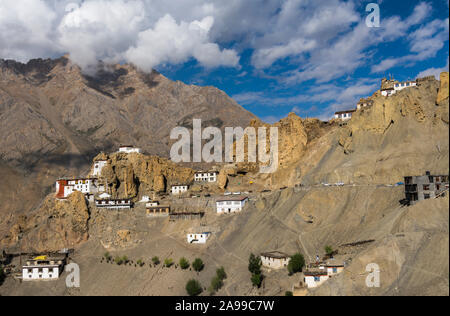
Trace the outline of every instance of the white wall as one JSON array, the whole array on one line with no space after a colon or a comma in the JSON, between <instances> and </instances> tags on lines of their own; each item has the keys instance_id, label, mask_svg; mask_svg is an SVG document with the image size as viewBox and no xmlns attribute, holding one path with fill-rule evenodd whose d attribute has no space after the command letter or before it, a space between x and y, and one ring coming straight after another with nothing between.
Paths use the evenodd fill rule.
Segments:
<instances>
[{"instance_id":1,"label":"white wall","mask_svg":"<svg viewBox=\"0 0 450 316\"><path fill-rule=\"evenodd\" d=\"M317 287L321 285L329 279L329 276L327 275L323 275L325 276L316 276L318 277L310 276L305 276L305 283L308 288L313 288Z\"/></svg>"},{"instance_id":2,"label":"white wall","mask_svg":"<svg viewBox=\"0 0 450 316\"><path fill-rule=\"evenodd\" d=\"M285 267L289 264L290 258L286 258L282 259L273 258L269 257L261 256L262 265L268 268L275 269L280 269Z\"/></svg>"},{"instance_id":3,"label":"white wall","mask_svg":"<svg viewBox=\"0 0 450 316\"><path fill-rule=\"evenodd\" d=\"M187 192L189 187L187 186L173 186L171 190L172 194L177 195L175 194L180 194L186 192Z\"/></svg>"},{"instance_id":4,"label":"white wall","mask_svg":"<svg viewBox=\"0 0 450 316\"><path fill-rule=\"evenodd\" d=\"M95 177L97 177L101 176L102 169L107 165L107 161L96 161L98 162L94 162L94 166L92 175Z\"/></svg>"},{"instance_id":5,"label":"white wall","mask_svg":"<svg viewBox=\"0 0 450 316\"><path fill-rule=\"evenodd\" d=\"M187 234L187 240L189 244L205 244L209 238L210 237L210 233L204 233L200 234Z\"/></svg>"},{"instance_id":6,"label":"white wall","mask_svg":"<svg viewBox=\"0 0 450 316\"><path fill-rule=\"evenodd\" d=\"M141 153L141 149L140 148L128 147L121 147L120 149L119 147L119 152L126 153Z\"/></svg>"},{"instance_id":7,"label":"white wall","mask_svg":"<svg viewBox=\"0 0 450 316\"><path fill-rule=\"evenodd\" d=\"M22 277L24 281L31 280L54 280L59 278L60 271L60 267L56 266L39 268L40 267L26 267L26 266L22 268ZM41 272L38 271L41 269Z\"/></svg>"},{"instance_id":8,"label":"white wall","mask_svg":"<svg viewBox=\"0 0 450 316\"><path fill-rule=\"evenodd\" d=\"M247 198L246 200L242 201L226 201L216 202L217 212L219 214L228 214L233 213L240 212L244 209L243 208L248 200Z\"/></svg>"}]
</instances>

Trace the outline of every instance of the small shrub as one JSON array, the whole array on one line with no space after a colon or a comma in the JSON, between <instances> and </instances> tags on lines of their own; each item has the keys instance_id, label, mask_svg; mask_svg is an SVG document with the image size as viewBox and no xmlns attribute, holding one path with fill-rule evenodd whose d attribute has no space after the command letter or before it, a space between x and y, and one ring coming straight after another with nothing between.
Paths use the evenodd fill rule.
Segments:
<instances>
[{"instance_id":1,"label":"small shrub","mask_svg":"<svg viewBox=\"0 0 450 316\"><path fill-rule=\"evenodd\" d=\"M200 258L196 258L192 264L192 266L196 272L198 272L202 271L204 267L204 263L203 262Z\"/></svg>"},{"instance_id":2,"label":"small shrub","mask_svg":"<svg viewBox=\"0 0 450 316\"><path fill-rule=\"evenodd\" d=\"M117 256L114 260L115 263L120 266L121 265L123 264L123 260L122 258Z\"/></svg>"},{"instance_id":3,"label":"small shrub","mask_svg":"<svg viewBox=\"0 0 450 316\"><path fill-rule=\"evenodd\" d=\"M160 263L160 262L159 258L156 256L152 258L152 261L154 265L159 265Z\"/></svg>"},{"instance_id":4,"label":"small shrub","mask_svg":"<svg viewBox=\"0 0 450 316\"><path fill-rule=\"evenodd\" d=\"M186 285L186 290L189 296L196 296L200 295L203 291L201 284L196 280L192 279L193 280L189 280Z\"/></svg>"},{"instance_id":5,"label":"small shrub","mask_svg":"<svg viewBox=\"0 0 450 316\"><path fill-rule=\"evenodd\" d=\"M142 259L138 259L140 260L136 260L138 261L136 262L138 266L143 267L144 265L144 263Z\"/></svg>"},{"instance_id":6,"label":"small shrub","mask_svg":"<svg viewBox=\"0 0 450 316\"><path fill-rule=\"evenodd\" d=\"M125 264L125 265L129 263L129 261L128 257L124 255L122 258L123 264Z\"/></svg>"},{"instance_id":7,"label":"small shrub","mask_svg":"<svg viewBox=\"0 0 450 316\"><path fill-rule=\"evenodd\" d=\"M179 264L181 268L181 269L185 270L189 268L190 266L190 265L189 261L185 258L184 257L180 259Z\"/></svg>"},{"instance_id":8,"label":"small shrub","mask_svg":"<svg viewBox=\"0 0 450 316\"><path fill-rule=\"evenodd\" d=\"M172 266L173 264L173 260L171 258L167 258L166 260L165 258L164 265L164 266L168 268Z\"/></svg>"},{"instance_id":9,"label":"small shrub","mask_svg":"<svg viewBox=\"0 0 450 316\"><path fill-rule=\"evenodd\" d=\"M110 252L106 252L104 255L104 257L108 262L111 261L112 257L109 253Z\"/></svg>"},{"instance_id":10,"label":"small shrub","mask_svg":"<svg viewBox=\"0 0 450 316\"><path fill-rule=\"evenodd\" d=\"M286 291L285 294L285 296L293 296L293 292L289 291Z\"/></svg>"},{"instance_id":11,"label":"small shrub","mask_svg":"<svg viewBox=\"0 0 450 316\"><path fill-rule=\"evenodd\" d=\"M325 248L326 255L330 257L332 257L334 253L334 251L332 247L328 245Z\"/></svg>"}]
</instances>

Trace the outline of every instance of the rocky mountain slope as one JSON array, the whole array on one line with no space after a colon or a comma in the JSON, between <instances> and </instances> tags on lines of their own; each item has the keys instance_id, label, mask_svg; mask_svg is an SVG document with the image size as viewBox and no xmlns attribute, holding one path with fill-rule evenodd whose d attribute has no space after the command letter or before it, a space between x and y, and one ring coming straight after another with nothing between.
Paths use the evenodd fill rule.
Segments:
<instances>
[{"instance_id":1,"label":"rocky mountain slope","mask_svg":"<svg viewBox=\"0 0 450 316\"><path fill-rule=\"evenodd\" d=\"M22 294L107 295L184 295L186 281L195 277L207 288L217 267L224 266L229 277L219 295L282 295L303 280L300 275L289 276L287 271L263 271L266 277L262 289L253 289L247 268L249 254L277 250L292 254L300 251L309 262L317 255L323 256L327 245L338 251L337 258L347 261L346 271L317 289L304 292L308 295L448 295L449 273L449 196L421 202L411 207L403 206L404 187L391 185L410 175L422 175L428 170L436 174L449 174L448 74L443 74L440 81L430 80L415 88L406 89L387 99L374 93L374 105L357 112L348 124L325 123L314 120L303 120L293 114L275 125L280 128L280 149L282 153L278 171L271 175L261 175L239 166L223 166L221 173L230 191L253 191L250 202L242 213L229 216L218 216L214 209L214 197L199 200L188 198L172 199L173 205L195 205L206 212L202 220L171 221L166 218L152 219L146 218L143 204L130 211L113 212L90 207L87 222L83 205L76 203L76 195L69 203L65 220L54 219L51 209L60 214L58 206L52 206L52 195L46 204L35 211L31 226L22 231L22 240L32 240L49 223L69 226L74 241L78 240L73 260L81 266L83 286L78 290L67 290L62 279L51 285L40 283L19 283L9 278L0 289L0 295ZM111 169L104 170L110 185L120 184L113 194L138 196L161 187L160 183L176 181L176 174L187 179L193 171L147 156L114 154L106 158L111 159ZM183 256L191 261L200 256L205 263L205 270L198 274L192 271L183 271L175 266L168 268L150 265L152 256L177 260ZM210 230L214 234L205 246L186 244L186 234L198 228ZM147 264L143 267L107 263L101 258L107 249L114 256L126 255L135 262L142 258ZM369 289L365 283L368 273L365 267L372 262L378 264L381 272L381 287ZM89 238L83 240L74 228L73 223L87 223ZM321 184L342 182L345 186L330 186ZM123 185L131 179L141 185ZM262 124L254 120L253 125Z\"/></svg>"},{"instance_id":2,"label":"rocky mountain slope","mask_svg":"<svg viewBox=\"0 0 450 316\"><path fill-rule=\"evenodd\" d=\"M246 126L255 117L245 110L223 92L213 87L202 87L186 85L180 82L173 82L157 72L144 73L129 65L108 66L100 64L96 76L85 74L67 56L54 60L33 60L26 64L8 60L0 60L0 163L0 174L7 175L7 183L1 183L0 195L4 198L0 208L0 233L8 230L15 216L19 214L28 214L52 189L55 179L64 176L87 175L92 159L101 151L115 151L120 144L132 144L140 147L147 153L168 157L170 141L169 136L172 129L177 126L191 127L193 118L202 119L204 126ZM26 201L18 195L27 197Z\"/></svg>"}]
</instances>

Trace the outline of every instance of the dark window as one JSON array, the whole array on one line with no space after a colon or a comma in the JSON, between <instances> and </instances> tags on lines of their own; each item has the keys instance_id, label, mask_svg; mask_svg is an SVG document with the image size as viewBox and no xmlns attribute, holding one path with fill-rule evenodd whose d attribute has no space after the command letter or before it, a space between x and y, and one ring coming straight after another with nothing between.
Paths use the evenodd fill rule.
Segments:
<instances>
[{"instance_id":1,"label":"dark window","mask_svg":"<svg viewBox=\"0 0 450 316\"><path fill-rule=\"evenodd\" d=\"M430 195L428 194L424 194L424 199L430 199Z\"/></svg>"},{"instance_id":2,"label":"dark window","mask_svg":"<svg viewBox=\"0 0 450 316\"><path fill-rule=\"evenodd\" d=\"M430 190L430 185L423 185L423 190L428 191Z\"/></svg>"},{"instance_id":3,"label":"dark window","mask_svg":"<svg viewBox=\"0 0 450 316\"><path fill-rule=\"evenodd\" d=\"M440 185L438 184L436 184L436 190L440 190Z\"/></svg>"},{"instance_id":4,"label":"dark window","mask_svg":"<svg viewBox=\"0 0 450 316\"><path fill-rule=\"evenodd\" d=\"M429 176L429 179L430 183L434 183L434 177L433 176Z\"/></svg>"}]
</instances>

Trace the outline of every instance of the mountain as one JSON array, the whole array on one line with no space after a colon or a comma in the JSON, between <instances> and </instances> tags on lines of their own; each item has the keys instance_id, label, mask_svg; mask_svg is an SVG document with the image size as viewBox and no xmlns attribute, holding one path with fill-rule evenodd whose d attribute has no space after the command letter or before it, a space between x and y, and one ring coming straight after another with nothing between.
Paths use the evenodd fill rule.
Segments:
<instances>
[{"instance_id":1,"label":"mountain","mask_svg":"<svg viewBox=\"0 0 450 316\"><path fill-rule=\"evenodd\" d=\"M64 176L86 175L92 160L100 151L114 152L120 144L130 144L141 147L146 153L165 157L169 156L169 134L174 127L180 126L191 127L193 118L202 119L203 125L223 128L227 126L248 126L254 115L245 110L223 92L213 87L200 87L171 81L157 72L144 73L131 65L106 65L99 62L97 74L84 74L79 67L72 63L67 55L58 59L36 59L25 64L9 60L0 60L0 166L0 175L6 175L7 183L2 183L0 196L5 197L0 207L0 233L11 220L11 216L30 212L52 189L55 179Z\"/></svg>"},{"instance_id":2,"label":"mountain","mask_svg":"<svg viewBox=\"0 0 450 316\"><path fill-rule=\"evenodd\" d=\"M389 98L381 97L378 90L372 97L373 105L358 111L346 125L339 121L323 122L312 119L304 120L293 114L275 124L280 130L280 159L277 173L261 176L250 166L222 166L221 175L226 178L227 191L252 191L251 200L243 212L235 215L217 217L213 198L219 193L204 187L203 193L217 194L212 198L181 198L161 197L174 211L203 210L206 216L200 220L170 220L166 218L147 219L144 204L139 204L131 211L113 213L87 205L80 195L75 194L66 202L55 201L53 192L27 218L9 219L9 229L2 239L5 248L15 249L19 246L41 251L58 249L64 246L74 246L75 254L71 257L81 267L83 284L79 290L68 290L63 279L49 285L45 283L24 283L19 286L9 278L0 289L0 295L36 294L45 295L185 295L185 283L195 277L206 288L214 275L217 267L224 266L228 276L218 295L281 295L303 281L301 275L289 276L286 270L274 271L264 270L264 285L260 290L252 287L248 270L249 254L277 250L292 254L300 251L310 263L316 255L325 256L324 246L331 246L336 252L336 259L347 261L345 271L316 289L299 293L309 295L448 295L449 263L449 196L423 201L409 207L401 203L405 196L404 187L392 185L410 175L422 175L428 170L437 174L449 174L448 72L439 81L432 79L423 82L417 87L404 90ZM158 191L167 183L192 177L193 170L176 165L163 159L137 154L126 155L114 153L104 157L110 164L104 175L115 189L113 194L135 196L135 201L152 190ZM173 259L176 263L182 256L192 261L200 256L206 267L202 272L184 271L176 267L164 268L150 264L153 256ZM213 235L205 246L186 244L186 234L196 229L212 231ZM381 270L381 287L368 289L365 281L368 275L366 266L375 262ZM102 259L106 250L114 257L126 255L132 262L121 266ZM142 268L135 265L140 258L146 263ZM343 181L344 186L322 185ZM5 175L13 179L21 179L12 172ZM251 126L261 126L262 122L252 121Z\"/></svg>"}]
</instances>

